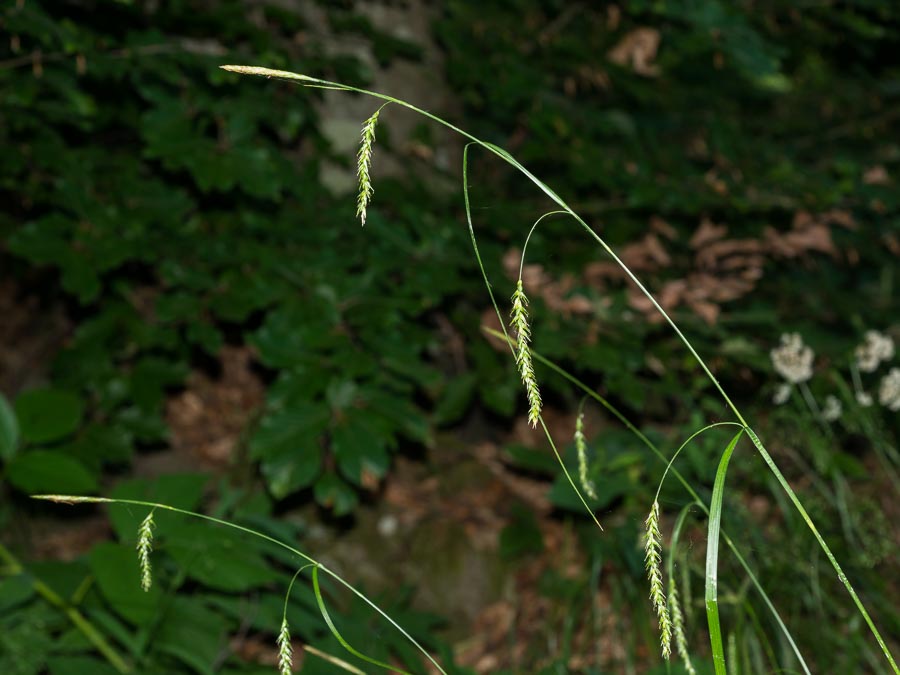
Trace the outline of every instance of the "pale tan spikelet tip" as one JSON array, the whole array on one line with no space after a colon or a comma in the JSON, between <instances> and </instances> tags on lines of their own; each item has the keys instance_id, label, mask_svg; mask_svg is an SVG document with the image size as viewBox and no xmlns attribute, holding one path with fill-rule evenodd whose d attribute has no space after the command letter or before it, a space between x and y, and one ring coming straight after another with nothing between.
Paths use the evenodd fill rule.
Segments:
<instances>
[{"instance_id":1,"label":"pale tan spikelet tip","mask_svg":"<svg viewBox=\"0 0 900 675\"><path fill-rule=\"evenodd\" d=\"M306 75L285 71L256 66L236 65L220 65L220 69L241 74L280 78L283 79L307 81L315 81L315 79Z\"/></svg>"},{"instance_id":2,"label":"pale tan spikelet tip","mask_svg":"<svg viewBox=\"0 0 900 675\"><path fill-rule=\"evenodd\" d=\"M98 497L67 495L42 494L40 495L31 495L32 499L49 501L57 503L70 504L70 505L82 503L106 503L114 501L108 498Z\"/></svg>"}]
</instances>

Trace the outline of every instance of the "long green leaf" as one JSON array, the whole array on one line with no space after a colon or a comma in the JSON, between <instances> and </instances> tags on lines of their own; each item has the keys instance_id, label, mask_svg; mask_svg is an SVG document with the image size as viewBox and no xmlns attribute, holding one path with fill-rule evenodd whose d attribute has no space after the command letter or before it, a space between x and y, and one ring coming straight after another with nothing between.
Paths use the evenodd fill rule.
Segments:
<instances>
[{"instance_id":1,"label":"long green leaf","mask_svg":"<svg viewBox=\"0 0 900 675\"><path fill-rule=\"evenodd\" d=\"M405 675L411 675L406 671L402 670L391 665L368 656L360 652L350 645L337 629L330 616L325 605L318 578L319 566L314 566L312 573L312 582L315 595L320 612L328 627L332 634L345 649L356 657L373 665Z\"/></svg>"},{"instance_id":2,"label":"long green leaf","mask_svg":"<svg viewBox=\"0 0 900 675\"><path fill-rule=\"evenodd\" d=\"M733 451L744 432L742 430L735 435L726 448L719 463L715 478L709 513L707 543L705 593L705 602L714 666L717 675L726 675L725 651L722 639L717 594L718 586L717 579L721 518L725 481L728 465Z\"/></svg>"}]
</instances>

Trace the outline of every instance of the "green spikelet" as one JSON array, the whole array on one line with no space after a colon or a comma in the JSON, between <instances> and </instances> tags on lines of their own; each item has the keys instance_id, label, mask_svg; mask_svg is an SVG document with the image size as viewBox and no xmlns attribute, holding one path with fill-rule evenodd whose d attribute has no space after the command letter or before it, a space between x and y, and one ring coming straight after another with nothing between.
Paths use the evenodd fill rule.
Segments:
<instances>
[{"instance_id":1,"label":"green spikelet","mask_svg":"<svg viewBox=\"0 0 900 675\"><path fill-rule=\"evenodd\" d=\"M293 655L290 634L286 617L283 622L277 639L279 675L291 675L293 667L292 656Z\"/></svg>"},{"instance_id":2,"label":"green spikelet","mask_svg":"<svg viewBox=\"0 0 900 675\"><path fill-rule=\"evenodd\" d=\"M645 523L646 527L645 546L645 566L647 570L650 584L650 596L657 614L660 631L660 640L663 658L669 659L671 652L671 625L661 571L662 557L661 559L662 540L659 528L659 502L654 501L649 515Z\"/></svg>"},{"instance_id":3,"label":"green spikelet","mask_svg":"<svg viewBox=\"0 0 900 675\"><path fill-rule=\"evenodd\" d=\"M529 423L535 428L541 412L542 402L534 372L529 344L531 336L527 310L528 300L524 292L522 281L520 278L512 298L511 326L516 334L516 361L526 392L529 404Z\"/></svg>"},{"instance_id":4,"label":"green spikelet","mask_svg":"<svg viewBox=\"0 0 900 675\"><path fill-rule=\"evenodd\" d=\"M684 617L681 608L676 586L673 578L670 578L668 585L668 604L670 611L675 642L677 651L682 660L689 675L696 675L696 671L693 666L688 651L688 645L684 625Z\"/></svg>"},{"instance_id":5,"label":"green spikelet","mask_svg":"<svg viewBox=\"0 0 900 675\"><path fill-rule=\"evenodd\" d=\"M152 585L152 569L150 560L153 544L153 531L154 523L152 510L143 521L139 528L139 539L136 547L138 552L139 562L141 577L141 587L145 592L149 591Z\"/></svg>"},{"instance_id":6,"label":"green spikelet","mask_svg":"<svg viewBox=\"0 0 900 675\"><path fill-rule=\"evenodd\" d=\"M367 207L374 192L370 177L370 171L373 149L373 145L375 141L375 130L380 112L384 106L381 107L364 123L361 134L361 142L358 154L358 173L359 191L356 214L364 227L367 215Z\"/></svg>"},{"instance_id":7,"label":"green spikelet","mask_svg":"<svg viewBox=\"0 0 900 675\"><path fill-rule=\"evenodd\" d=\"M579 479L582 489L589 498L596 500L597 496L595 485L588 477L587 450L586 441L583 430L583 424L584 412L579 412L576 422L574 438L578 459Z\"/></svg>"}]
</instances>

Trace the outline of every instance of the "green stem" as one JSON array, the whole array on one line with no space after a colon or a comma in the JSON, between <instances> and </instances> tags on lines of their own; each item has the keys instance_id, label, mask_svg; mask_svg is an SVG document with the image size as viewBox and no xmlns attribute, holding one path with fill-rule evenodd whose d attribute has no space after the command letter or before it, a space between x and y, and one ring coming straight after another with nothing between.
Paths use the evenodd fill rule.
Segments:
<instances>
[{"instance_id":1,"label":"green stem","mask_svg":"<svg viewBox=\"0 0 900 675\"><path fill-rule=\"evenodd\" d=\"M42 581L34 578L32 585L35 591L49 603L63 612L71 622L106 659L120 673L128 673L132 672L131 666L125 661L103 636L77 608L73 606ZM0 558L6 561L13 576L24 573L25 569L6 547L0 544Z\"/></svg>"}]
</instances>

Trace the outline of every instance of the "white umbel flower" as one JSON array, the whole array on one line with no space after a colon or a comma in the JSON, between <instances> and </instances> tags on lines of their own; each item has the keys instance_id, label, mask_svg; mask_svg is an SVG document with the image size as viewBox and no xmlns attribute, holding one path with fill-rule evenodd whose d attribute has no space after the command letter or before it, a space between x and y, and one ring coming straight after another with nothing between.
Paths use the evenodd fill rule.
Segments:
<instances>
[{"instance_id":1,"label":"white umbel flower","mask_svg":"<svg viewBox=\"0 0 900 675\"><path fill-rule=\"evenodd\" d=\"M830 422L836 421L842 416L842 405L839 399L832 395L826 397L822 411L822 416L825 421Z\"/></svg>"},{"instance_id":2,"label":"white umbel flower","mask_svg":"<svg viewBox=\"0 0 900 675\"><path fill-rule=\"evenodd\" d=\"M895 367L891 369L887 375L882 379L879 389L879 403L894 412L900 411L900 368Z\"/></svg>"},{"instance_id":3,"label":"white umbel flower","mask_svg":"<svg viewBox=\"0 0 900 675\"><path fill-rule=\"evenodd\" d=\"M772 400L775 405L784 405L790 397L792 390L792 385L789 383L781 383L776 390Z\"/></svg>"},{"instance_id":4,"label":"white umbel flower","mask_svg":"<svg viewBox=\"0 0 900 675\"><path fill-rule=\"evenodd\" d=\"M855 396L858 403L861 407L871 407L873 404L873 397L868 393L864 391L858 391Z\"/></svg>"},{"instance_id":5,"label":"white umbel flower","mask_svg":"<svg viewBox=\"0 0 900 675\"><path fill-rule=\"evenodd\" d=\"M771 350L770 355L774 368L788 383L797 384L810 380L813 373L812 367L814 358L814 354L810 347L804 344L798 333L782 334L780 346Z\"/></svg>"},{"instance_id":6,"label":"white umbel flower","mask_svg":"<svg viewBox=\"0 0 900 675\"><path fill-rule=\"evenodd\" d=\"M874 372L882 362L888 361L893 358L895 351L894 340L889 336L874 330L868 330L865 335L863 343L858 346L855 351L856 362L860 371L868 373Z\"/></svg>"}]
</instances>

